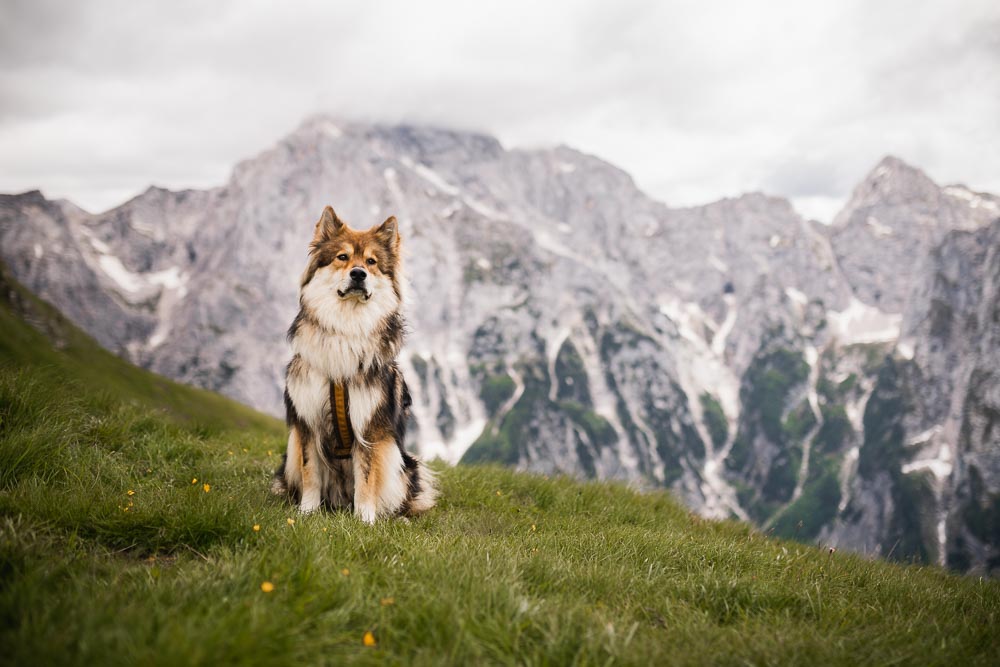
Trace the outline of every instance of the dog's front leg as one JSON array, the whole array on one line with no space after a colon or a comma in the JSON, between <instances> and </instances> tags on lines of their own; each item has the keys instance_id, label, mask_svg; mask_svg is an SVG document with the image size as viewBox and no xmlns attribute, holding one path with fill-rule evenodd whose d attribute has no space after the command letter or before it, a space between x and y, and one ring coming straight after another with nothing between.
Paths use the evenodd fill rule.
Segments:
<instances>
[{"instance_id":1,"label":"dog's front leg","mask_svg":"<svg viewBox=\"0 0 1000 667\"><path fill-rule=\"evenodd\" d=\"M354 512L357 517L368 524L373 524L377 516L377 498L373 491L373 479L375 475L372 471L373 447L366 446L359 443L354 447L353 460L354 486Z\"/></svg>"},{"instance_id":2,"label":"dog's front leg","mask_svg":"<svg viewBox=\"0 0 1000 667\"><path fill-rule=\"evenodd\" d=\"M300 511L306 515L320 508L322 483L319 467L319 453L316 438L312 436L303 439L302 444L303 459L302 472L302 493L300 507Z\"/></svg>"},{"instance_id":3,"label":"dog's front leg","mask_svg":"<svg viewBox=\"0 0 1000 667\"><path fill-rule=\"evenodd\" d=\"M366 523L373 524L378 517L395 515L405 502L407 489L403 473L403 459L394 438L385 437L374 442L369 446L357 444L353 458L355 488L354 511L356 516Z\"/></svg>"}]
</instances>

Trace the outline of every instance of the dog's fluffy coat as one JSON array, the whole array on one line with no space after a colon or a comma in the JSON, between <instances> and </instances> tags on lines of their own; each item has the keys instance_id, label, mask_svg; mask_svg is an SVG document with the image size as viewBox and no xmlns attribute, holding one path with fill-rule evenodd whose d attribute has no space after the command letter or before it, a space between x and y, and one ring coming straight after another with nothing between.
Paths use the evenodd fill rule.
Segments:
<instances>
[{"instance_id":1,"label":"dog's fluffy coat","mask_svg":"<svg viewBox=\"0 0 1000 667\"><path fill-rule=\"evenodd\" d=\"M289 435L285 457L274 478L273 490L296 501L304 513L325 506L331 509L350 508L368 524L380 517L414 515L433 507L437 493L430 470L403 449L410 402L408 389L396 361L404 332L399 228L394 216L365 232L350 229L328 205L315 229L307 266L300 283L300 309L287 334L294 354L286 372L285 406ZM335 383L346 389L349 421L355 437L350 458L338 458L333 451L344 444L334 426L334 408L331 396Z\"/></svg>"}]
</instances>

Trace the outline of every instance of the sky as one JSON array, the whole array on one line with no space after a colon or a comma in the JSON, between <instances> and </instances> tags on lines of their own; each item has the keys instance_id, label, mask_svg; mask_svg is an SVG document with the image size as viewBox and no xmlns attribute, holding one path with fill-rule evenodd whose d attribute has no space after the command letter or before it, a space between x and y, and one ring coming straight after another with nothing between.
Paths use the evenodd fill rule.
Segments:
<instances>
[{"instance_id":1,"label":"sky","mask_svg":"<svg viewBox=\"0 0 1000 667\"><path fill-rule=\"evenodd\" d=\"M436 2L426 1L314 2L97 0L88 2L0 1L0 193L39 189L52 198L67 198L95 213L113 207L153 184L174 189L224 184L234 164L269 147L312 114L325 111L347 119L427 124L490 133L508 147L568 145L600 157L628 171L647 193L673 206L695 205L755 190L786 197L805 215L827 222L880 157L890 153L922 169L941 184L963 183L974 189L1000 193L1000 4L997 0L665 1Z\"/></svg>"}]
</instances>

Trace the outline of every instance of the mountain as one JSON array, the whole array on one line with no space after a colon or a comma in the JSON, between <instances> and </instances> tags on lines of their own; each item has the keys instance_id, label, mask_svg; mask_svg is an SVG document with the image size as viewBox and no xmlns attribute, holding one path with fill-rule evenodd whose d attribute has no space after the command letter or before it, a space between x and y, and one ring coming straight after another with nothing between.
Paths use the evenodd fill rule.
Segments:
<instances>
[{"instance_id":1,"label":"mountain","mask_svg":"<svg viewBox=\"0 0 1000 667\"><path fill-rule=\"evenodd\" d=\"M317 115L269 150L236 166L227 185L210 190L174 192L153 188L113 210L95 216L32 192L0 198L0 252L16 277L113 350L158 373L222 393L277 415L288 352L282 337L296 310L297 280L317 213L329 202L354 226L369 226L392 214L400 217L410 279L410 334L402 362L415 394L414 449L452 461L497 462L540 472L627 480L644 487L667 487L705 516L749 519L780 534L898 558L940 562L971 572L1000 569L1000 432L992 427L996 412L996 231L1000 199L959 186L939 187L917 169L887 157L865 178L830 227L801 218L786 200L755 193L693 208L671 208L646 196L622 170L574 149L509 150L490 136L425 127L370 125Z\"/></svg>"}]
</instances>

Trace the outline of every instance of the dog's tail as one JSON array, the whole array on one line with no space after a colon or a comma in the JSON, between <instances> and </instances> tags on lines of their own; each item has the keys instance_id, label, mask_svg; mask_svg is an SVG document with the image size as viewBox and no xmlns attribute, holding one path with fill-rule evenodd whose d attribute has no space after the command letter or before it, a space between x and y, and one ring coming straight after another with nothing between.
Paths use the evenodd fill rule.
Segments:
<instances>
[{"instance_id":1,"label":"dog's tail","mask_svg":"<svg viewBox=\"0 0 1000 667\"><path fill-rule=\"evenodd\" d=\"M439 494L437 486L436 475L425 463L408 453L403 453L404 467L408 482L408 488L407 499L400 513L406 516L416 516L431 509L435 504Z\"/></svg>"}]
</instances>

